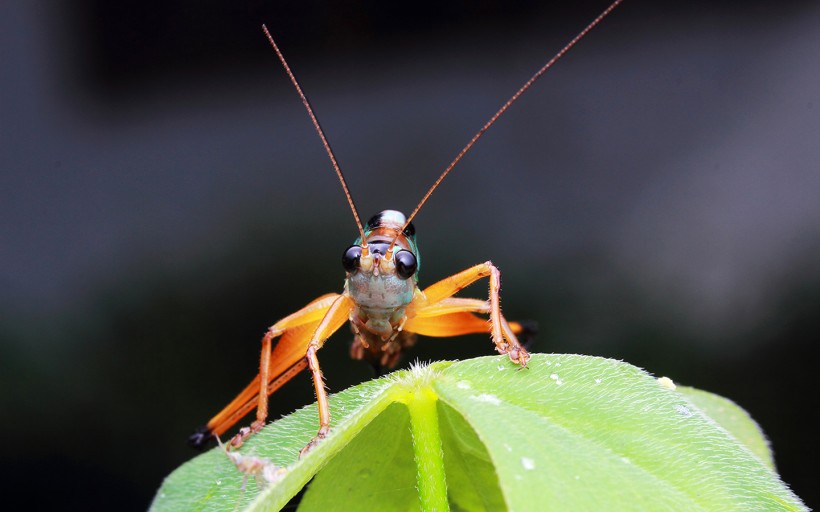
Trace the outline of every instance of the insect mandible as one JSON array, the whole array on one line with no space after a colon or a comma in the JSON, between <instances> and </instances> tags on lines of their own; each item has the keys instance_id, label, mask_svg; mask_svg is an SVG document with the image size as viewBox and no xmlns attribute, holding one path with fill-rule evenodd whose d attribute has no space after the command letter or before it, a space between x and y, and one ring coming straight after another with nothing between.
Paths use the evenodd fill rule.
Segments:
<instances>
[{"instance_id":1,"label":"insect mandible","mask_svg":"<svg viewBox=\"0 0 820 512\"><path fill-rule=\"evenodd\" d=\"M304 369L310 369L318 405L319 429L315 437L301 450L303 455L329 434L331 421L327 394L317 354L327 339L346 322L350 322L354 337L350 352L353 358L367 360L376 368L394 368L403 350L413 345L417 334L435 337L447 337L472 333L489 333L498 353L506 355L513 364L526 368L530 355L517 338L525 330L523 324L507 321L501 312L499 303L500 272L489 260L441 280L422 290L418 286L419 255L412 220L434 191L457 163L494 122L559 59L623 1L616 0L578 34L541 68L490 118L439 176L409 216L393 210L383 211L362 224L340 167L307 98L267 28L263 25L264 32L300 97L328 154L348 202L360 235L343 254L342 263L347 275L343 292L323 295L272 325L262 338L259 374L238 396L188 439L193 446L202 447L212 438L223 434L256 407L256 419L232 438L230 445L237 448L252 434L262 429L268 416L268 396ZM463 288L483 278L489 278L489 296L487 300L453 297Z\"/></svg>"}]
</instances>

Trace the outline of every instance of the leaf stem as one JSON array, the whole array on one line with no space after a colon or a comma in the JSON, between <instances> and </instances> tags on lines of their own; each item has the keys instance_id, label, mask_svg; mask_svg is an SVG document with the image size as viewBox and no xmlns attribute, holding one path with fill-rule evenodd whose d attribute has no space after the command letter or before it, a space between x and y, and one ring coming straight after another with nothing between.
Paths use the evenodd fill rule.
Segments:
<instances>
[{"instance_id":1,"label":"leaf stem","mask_svg":"<svg viewBox=\"0 0 820 512\"><path fill-rule=\"evenodd\" d=\"M430 388L422 388L415 391L407 401L410 416L414 450L417 469L417 482L422 511L445 511L449 510L443 458L442 443L439 430L439 420L436 408L437 398Z\"/></svg>"}]
</instances>

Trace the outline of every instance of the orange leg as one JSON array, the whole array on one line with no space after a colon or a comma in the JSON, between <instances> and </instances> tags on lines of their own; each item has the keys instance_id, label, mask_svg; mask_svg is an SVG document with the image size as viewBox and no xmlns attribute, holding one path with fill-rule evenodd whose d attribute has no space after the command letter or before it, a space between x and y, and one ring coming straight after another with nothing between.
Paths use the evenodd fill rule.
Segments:
<instances>
[{"instance_id":1,"label":"orange leg","mask_svg":"<svg viewBox=\"0 0 820 512\"><path fill-rule=\"evenodd\" d=\"M256 406L257 410L256 420L249 428L245 428L230 442L235 446L241 445L243 440L263 426L267 415L267 397L309 365L305 358L308 347L315 331L335 303L342 296L338 294L327 294L316 299L298 311L284 318L269 328L262 341L262 353L260 359L260 372L250 384L233 400L190 438L189 442L196 447L203 447L212 436L223 434ZM282 336L272 351L273 339Z\"/></svg>"},{"instance_id":2,"label":"orange leg","mask_svg":"<svg viewBox=\"0 0 820 512\"><path fill-rule=\"evenodd\" d=\"M322 438L326 436L329 430L330 417L326 391L318 360L315 353L324 343L349 317L353 302L347 295L330 295L323 303L332 298L331 306L322 311L323 315L318 324L307 324L315 328L308 340L306 350L302 344L301 357L305 358L297 363L302 370L306 362L310 369L316 393L319 412L320 428L317 435L301 453L305 453ZM296 326L311 315L316 316L316 309L300 314L303 310L284 319L273 326L262 339L262 354L260 358L260 385L258 397L257 418L248 429L242 429L232 441L233 446L238 447L250 435L262 429L267 418L268 406L268 386L263 383L269 381L271 361L275 364L279 363L275 354L271 355L271 341L282 328L281 325L292 325ZM284 336L276 348L284 341Z\"/></svg>"},{"instance_id":3,"label":"orange leg","mask_svg":"<svg viewBox=\"0 0 820 512\"><path fill-rule=\"evenodd\" d=\"M497 351L502 354L507 354L513 362L525 367L530 355L521 345L514 332L521 332L520 324L509 324L500 311L500 271L489 261L465 270L435 283L416 296L408 309L409 320L405 326L405 330L431 336L447 336L477 332L487 332L486 322L470 313L490 314L489 330ZM489 301L484 301L451 297L457 292L484 277L489 277Z\"/></svg>"},{"instance_id":4,"label":"orange leg","mask_svg":"<svg viewBox=\"0 0 820 512\"><path fill-rule=\"evenodd\" d=\"M320 427L316 435L300 452L300 457L304 455L329 433L330 415L326 388L316 353L323 345L326 340L348 320L354 305L353 301L348 295L341 295L334 302L316 329L311 339L305 355L311 373L317 400Z\"/></svg>"}]
</instances>

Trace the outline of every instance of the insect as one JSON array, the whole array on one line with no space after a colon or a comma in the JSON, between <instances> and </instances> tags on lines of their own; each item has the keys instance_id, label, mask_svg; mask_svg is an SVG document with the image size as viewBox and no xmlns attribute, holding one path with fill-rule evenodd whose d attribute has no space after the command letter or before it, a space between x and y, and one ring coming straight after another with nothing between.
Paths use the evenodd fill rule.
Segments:
<instances>
[{"instance_id":1,"label":"insect","mask_svg":"<svg viewBox=\"0 0 820 512\"><path fill-rule=\"evenodd\" d=\"M262 337L259 374L238 396L188 439L196 447L202 447L210 438L223 434L256 407L256 419L249 427L242 428L229 444L237 448L252 434L262 429L268 415L268 396L306 367L311 373L318 405L319 429L315 437L302 451L303 455L329 434L331 420L327 395L317 354L327 339L348 320L354 335L351 351L352 358L368 360L375 368L391 368L396 365L403 350L413 345L417 334L435 337L447 337L471 333L489 333L498 353L506 355L513 364L525 368L530 355L516 337L524 332L523 324L507 321L501 312L499 303L500 273L490 261L478 264L422 289L418 287L419 254L412 220L434 191L464 155L498 118L558 60L616 7L623 0L616 0L578 34L519 89L484 125L439 176L409 216L393 210L382 211L363 225L339 165L305 94L267 28L263 26L264 32L301 99L325 148L348 202L360 235L343 254L342 263L347 276L343 292L323 295L297 311L276 322ZM487 300L453 297L462 289L483 278L489 278L489 296Z\"/></svg>"}]
</instances>

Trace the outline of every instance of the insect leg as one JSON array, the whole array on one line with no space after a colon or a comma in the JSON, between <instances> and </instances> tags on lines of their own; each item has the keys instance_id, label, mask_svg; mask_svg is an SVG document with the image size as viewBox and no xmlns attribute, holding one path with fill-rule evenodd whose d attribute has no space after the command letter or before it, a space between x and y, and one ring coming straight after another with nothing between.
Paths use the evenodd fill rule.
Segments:
<instances>
[{"instance_id":1,"label":"insect leg","mask_svg":"<svg viewBox=\"0 0 820 512\"><path fill-rule=\"evenodd\" d=\"M420 298L416 298L408 309L410 318L406 327L409 331L424 334L432 332L440 332L439 336L486 331L486 326L480 329L478 323L479 319L469 314L473 312L490 314L490 333L499 353L508 355L513 362L525 367L530 354L520 345L515 333L523 331L520 324L510 325L501 313L499 296L500 284L500 272L490 261L474 266L444 279L425 289ZM484 277L489 277L489 298L487 302L470 299L451 298L455 293ZM435 322L428 318L436 316L444 317ZM447 331L454 334L442 334ZM439 325L433 328L434 323Z\"/></svg>"},{"instance_id":2,"label":"insect leg","mask_svg":"<svg viewBox=\"0 0 820 512\"><path fill-rule=\"evenodd\" d=\"M316 299L298 311L282 319L270 328L263 339L263 353L266 338L271 344L275 338L282 336L267 358L268 374L266 379L262 379L258 373L255 378L239 395L189 438L189 443L196 448L203 448L214 435L222 435L256 406L260 404L260 394L264 396L266 406L266 397L306 367L307 363L304 359L306 348L317 325L339 295L335 294L328 294ZM251 433L246 427L243 436L232 441L239 443ZM261 359L260 368L264 366Z\"/></svg>"},{"instance_id":3,"label":"insect leg","mask_svg":"<svg viewBox=\"0 0 820 512\"><path fill-rule=\"evenodd\" d=\"M324 380L316 353L323 345L325 341L349 319L351 312L355 305L352 299L346 295L340 295L334 302L325 315L313 334L305 355L312 377L316 394L319 417L319 429L316 436L300 451L300 457L305 455L309 451L322 439L326 437L329 431L330 421L330 413Z\"/></svg>"}]
</instances>

